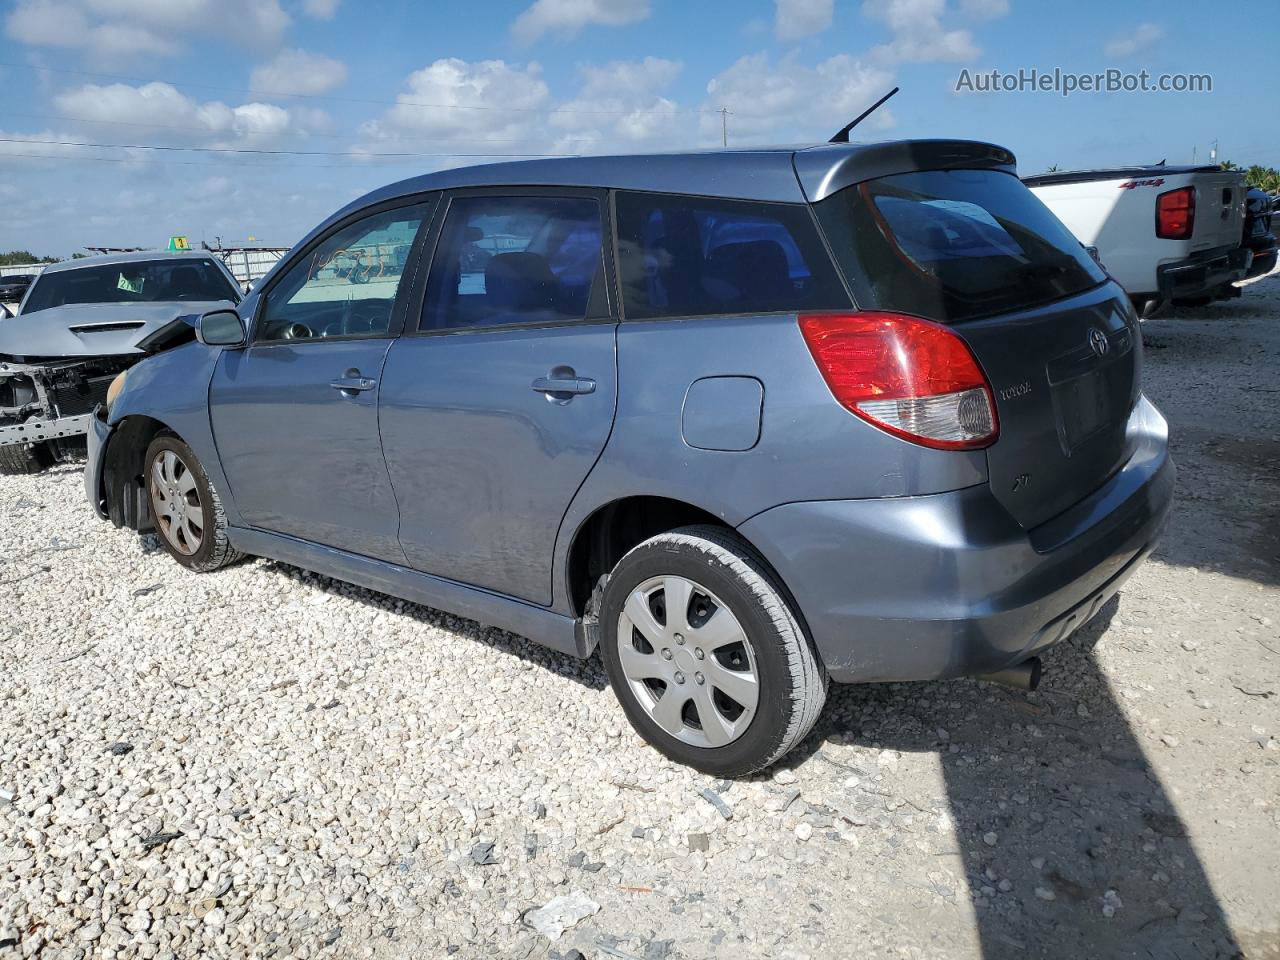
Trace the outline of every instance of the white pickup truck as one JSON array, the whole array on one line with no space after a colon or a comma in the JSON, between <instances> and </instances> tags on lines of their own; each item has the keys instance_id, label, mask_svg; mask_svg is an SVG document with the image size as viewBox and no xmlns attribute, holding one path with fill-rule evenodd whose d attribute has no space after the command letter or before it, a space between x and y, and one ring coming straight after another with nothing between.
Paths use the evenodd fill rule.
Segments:
<instances>
[{"instance_id":1,"label":"white pickup truck","mask_svg":"<svg viewBox=\"0 0 1280 960\"><path fill-rule=\"evenodd\" d=\"M1027 185L1085 246L1094 247L1101 263L1126 290L1143 316L1169 301L1203 302L1240 295L1232 284L1245 276L1253 253L1242 245L1246 187L1243 175L1213 166L1172 166L1160 165L1049 173L1023 178Z\"/></svg>"}]
</instances>

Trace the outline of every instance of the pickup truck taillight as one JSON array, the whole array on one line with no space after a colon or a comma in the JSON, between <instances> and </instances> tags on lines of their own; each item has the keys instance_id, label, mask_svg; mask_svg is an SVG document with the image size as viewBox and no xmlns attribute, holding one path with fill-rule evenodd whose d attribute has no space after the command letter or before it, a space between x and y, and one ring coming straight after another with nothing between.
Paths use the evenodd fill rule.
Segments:
<instances>
[{"instance_id":1,"label":"pickup truck taillight","mask_svg":"<svg viewBox=\"0 0 1280 960\"><path fill-rule=\"evenodd\" d=\"M964 450L984 448L994 442L999 432L991 386L965 342L946 327L920 318L879 311L836 315L800 315L799 327L818 367L836 399L852 413L879 428L902 439L936 449Z\"/></svg>"},{"instance_id":2,"label":"pickup truck taillight","mask_svg":"<svg viewBox=\"0 0 1280 960\"><path fill-rule=\"evenodd\" d=\"M1193 232L1195 215L1195 187L1188 186L1163 193L1156 197L1156 236L1163 239L1185 240L1190 238Z\"/></svg>"}]
</instances>

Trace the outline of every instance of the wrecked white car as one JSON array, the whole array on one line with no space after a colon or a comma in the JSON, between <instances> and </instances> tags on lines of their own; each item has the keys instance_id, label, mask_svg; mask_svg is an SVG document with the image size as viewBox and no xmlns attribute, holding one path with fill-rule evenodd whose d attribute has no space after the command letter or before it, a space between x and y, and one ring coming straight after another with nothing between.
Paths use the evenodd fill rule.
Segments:
<instances>
[{"instance_id":1,"label":"wrecked white car","mask_svg":"<svg viewBox=\"0 0 1280 960\"><path fill-rule=\"evenodd\" d=\"M206 252L172 254L150 251L77 259L48 266L25 294L17 315L0 323L0 474L34 474L61 460L83 452L90 414L105 398L114 378L148 354L194 337L193 329L182 319L242 299L237 282L219 258Z\"/></svg>"}]
</instances>

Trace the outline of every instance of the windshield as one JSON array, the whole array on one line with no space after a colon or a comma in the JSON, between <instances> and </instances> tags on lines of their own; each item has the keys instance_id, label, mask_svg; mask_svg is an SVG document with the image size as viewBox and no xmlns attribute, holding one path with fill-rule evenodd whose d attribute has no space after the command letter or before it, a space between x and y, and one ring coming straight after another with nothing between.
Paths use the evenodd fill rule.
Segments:
<instances>
[{"instance_id":1,"label":"windshield","mask_svg":"<svg viewBox=\"0 0 1280 960\"><path fill-rule=\"evenodd\" d=\"M1006 173L984 170L923 171L886 177L850 187L815 205L820 221L861 308L899 311L949 323L1026 307L1078 293L1105 280L1106 275L1071 234L1017 178Z\"/></svg>"},{"instance_id":2,"label":"windshield","mask_svg":"<svg viewBox=\"0 0 1280 960\"><path fill-rule=\"evenodd\" d=\"M69 304L116 303L146 303L150 302L240 300L238 291L211 259L182 259L132 261L42 273L31 289L21 311L25 314Z\"/></svg>"}]
</instances>

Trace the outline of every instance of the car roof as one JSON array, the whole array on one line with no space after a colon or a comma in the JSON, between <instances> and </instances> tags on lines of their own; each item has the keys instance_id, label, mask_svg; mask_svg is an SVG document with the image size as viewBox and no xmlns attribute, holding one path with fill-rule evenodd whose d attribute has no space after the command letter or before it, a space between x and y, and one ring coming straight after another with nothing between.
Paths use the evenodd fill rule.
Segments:
<instances>
[{"instance_id":1,"label":"car roof","mask_svg":"<svg viewBox=\"0 0 1280 960\"><path fill-rule=\"evenodd\" d=\"M862 180L915 170L963 167L995 169L1015 175L1015 156L1003 147L980 141L924 139L858 143L777 146L609 156L560 157L459 167L409 178L381 187L349 203L316 226L292 249L301 250L341 221L365 212L366 208L440 190L485 187L564 187L617 189L769 202L814 203ZM261 289L294 261L289 255L278 261L254 289Z\"/></svg>"},{"instance_id":2,"label":"car roof","mask_svg":"<svg viewBox=\"0 0 1280 960\"><path fill-rule=\"evenodd\" d=\"M169 252L165 250L149 250L107 254L68 260L50 264L43 270L44 274L95 266L142 261L165 260L207 260L216 259L216 255L209 251L195 251Z\"/></svg>"},{"instance_id":3,"label":"car roof","mask_svg":"<svg viewBox=\"0 0 1280 960\"><path fill-rule=\"evenodd\" d=\"M1122 166L1050 172L1024 177L1023 182L1033 186L1058 185L1099 180L1124 179L1179 175L1200 172L1223 172L1219 164L1198 164L1168 165L1161 163L1157 164Z\"/></svg>"},{"instance_id":4,"label":"car roof","mask_svg":"<svg viewBox=\"0 0 1280 960\"><path fill-rule=\"evenodd\" d=\"M608 188L776 202L813 202L853 182L904 170L980 164L1012 168L1014 158L1011 152L990 143L957 140L905 140L862 143L776 146L625 155L548 158L459 167L406 179L377 189L349 205L340 215L375 203L434 190L492 186L546 186Z\"/></svg>"}]
</instances>

